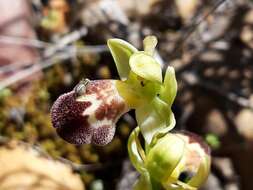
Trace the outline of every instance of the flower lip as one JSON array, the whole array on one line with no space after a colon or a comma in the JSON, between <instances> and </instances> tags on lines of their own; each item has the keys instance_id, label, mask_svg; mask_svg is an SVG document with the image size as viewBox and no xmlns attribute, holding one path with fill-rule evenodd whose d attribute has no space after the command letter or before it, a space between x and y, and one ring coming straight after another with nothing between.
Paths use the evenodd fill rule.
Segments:
<instances>
[{"instance_id":1,"label":"flower lip","mask_svg":"<svg viewBox=\"0 0 253 190\"><path fill-rule=\"evenodd\" d=\"M197 188L198 187L207 179L210 168L210 149L200 136L197 135L187 131L181 131L174 134L178 135L181 138L186 142L186 149L183 161L179 167L177 171L179 175L178 178L181 182Z\"/></svg>"},{"instance_id":2,"label":"flower lip","mask_svg":"<svg viewBox=\"0 0 253 190\"><path fill-rule=\"evenodd\" d=\"M58 134L65 140L73 144L78 144L89 143L91 136L91 131L86 127L89 125L88 121L88 117L82 115L83 110L84 110L90 106L91 106L91 102L80 102L76 101L75 97L75 93L76 92L72 91L70 92L62 95L56 100L51 109L51 118L53 126L54 127L56 128Z\"/></svg>"},{"instance_id":3,"label":"flower lip","mask_svg":"<svg viewBox=\"0 0 253 190\"><path fill-rule=\"evenodd\" d=\"M92 143L98 145L105 145L109 143L112 139L115 133L115 124L120 116L128 110L126 105L123 99L119 95L115 86L115 82L112 80L98 80L96 81L89 81L88 83L84 83L80 82L71 92L63 94L56 100L51 109L51 116L52 124L56 129L57 133L65 140L73 144L87 144Z\"/></svg>"},{"instance_id":4,"label":"flower lip","mask_svg":"<svg viewBox=\"0 0 253 190\"><path fill-rule=\"evenodd\" d=\"M206 155L210 155L211 153L211 152L210 148L200 136L194 133L187 131L183 131L185 130L179 132L179 134L181 134L188 138L188 143L190 144L195 143L199 144L203 151L204 151Z\"/></svg>"}]
</instances>

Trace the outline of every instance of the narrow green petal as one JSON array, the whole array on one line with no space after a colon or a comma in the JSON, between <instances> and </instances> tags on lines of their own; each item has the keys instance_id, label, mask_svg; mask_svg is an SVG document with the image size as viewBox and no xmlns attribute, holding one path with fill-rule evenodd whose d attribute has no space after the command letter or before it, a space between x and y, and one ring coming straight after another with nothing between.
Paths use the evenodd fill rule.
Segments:
<instances>
[{"instance_id":1,"label":"narrow green petal","mask_svg":"<svg viewBox=\"0 0 253 190\"><path fill-rule=\"evenodd\" d=\"M151 56L155 55L154 54L155 48L158 42L156 37L154 36L148 36L143 40L144 50L144 51L150 55Z\"/></svg>"},{"instance_id":2,"label":"narrow green petal","mask_svg":"<svg viewBox=\"0 0 253 190\"><path fill-rule=\"evenodd\" d=\"M170 107L174 101L174 100L176 96L177 88L177 83L174 68L169 66L166 71L164 82L163 84L163 88L161 92L161 96L160 96L162 100L163 100L169 104Z\"/></svg>"},{"instance_id":3,"label":"narrow green petal","mask_svg":"<svg viewBox=\"0 0 253 190\"><path fill-rule=\"evenodd\" d=\"M139 52L134 54L130 57L130 58L129 62L131 70L136 74L141 77L147 80L157 82L162 83L162 72L161 67L157 61L151 56L143 52Z\"/></svg>"},{"instance_id":4,"label":"narrow green petal","mask_svg":"<svg viewBox=\"0 0 253 190\"><path fill-rule=\"evenodd\" d=\"M141 173L145 173L146 171L144 164L145 154L144 150L142 148L138 138L139 132L140 131L139 127L136 127L132 132L128 140L128 149L129 157L132 163L138 172L139 171Z\"/></svg>"},{"instance_id":5,"label":"narrow green petal","mask_svg":"<svg viewBox=\"0 0 253 190\"><path fill-rule=\"evenodd\" d=\"M129 60L131 55L139 50L136 49L136 48L129 43L123 40L119 39L109 39L107 42L107 44L109 48L115 62L119 75L122 80L126 80L130 71Z\"/></svg>"}]
</instances>

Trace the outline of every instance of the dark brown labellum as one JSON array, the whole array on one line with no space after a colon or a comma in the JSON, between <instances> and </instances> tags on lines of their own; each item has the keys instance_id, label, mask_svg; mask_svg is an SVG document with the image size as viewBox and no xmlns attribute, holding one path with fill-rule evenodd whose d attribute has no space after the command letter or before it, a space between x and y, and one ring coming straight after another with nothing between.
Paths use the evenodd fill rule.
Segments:
<instances>
[{"instance_id":1,"label":"dark brown labellum","mask_svg":"<svg viewBox=\"0 0 253 190\"><path fill-rule=\"evenodd\" d=\"M52 123L56 130L59 135L65 140L71 143L76 144L91 143L99 145L105 145L109 143L112 139L114 135L115 131L115 125L120 116L125 113L128 109L123 99L119 95L117 90L115 86L115 81L111 80L99 80L95 81L86 81L80 83L75 87L73 91L62 95L56 100L52 107L51 112Z\"/></svg>"}]
</instances>

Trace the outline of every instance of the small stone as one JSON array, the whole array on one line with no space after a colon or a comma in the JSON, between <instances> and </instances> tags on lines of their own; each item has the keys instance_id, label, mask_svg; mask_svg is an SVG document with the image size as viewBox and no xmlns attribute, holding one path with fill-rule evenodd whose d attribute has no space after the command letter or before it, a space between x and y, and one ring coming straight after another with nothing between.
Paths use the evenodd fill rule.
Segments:
<instances>
[{"instance_id":1,"label":"small stone","mask_svg":"<svg viewBox=\"0 0 253 190\"><path fill-rule=\"evenodd\" d=\"M61 189L72 190L84 190L84 186L82 182L80 177L76 174L74 174L71 167L62 163L58 161L53 160L40 152L34 148L19 142L13 141L0 148L0 178L5 180L0 180L0 185L1 189L23 189L40 190L44 189L57 190Z\"/></svg>"},{"instance_id":2,"label":"small stone","mask_svg":"<svg viewBox=\"0 0 253 190\"><path fill-rule=\"evenodd\" d=\"M251 141L253 141L253 111L249 109L244 109L240 111L235 118L235 122L238 130L240 134L248 140Z\"/></svg>"}]
</instances>

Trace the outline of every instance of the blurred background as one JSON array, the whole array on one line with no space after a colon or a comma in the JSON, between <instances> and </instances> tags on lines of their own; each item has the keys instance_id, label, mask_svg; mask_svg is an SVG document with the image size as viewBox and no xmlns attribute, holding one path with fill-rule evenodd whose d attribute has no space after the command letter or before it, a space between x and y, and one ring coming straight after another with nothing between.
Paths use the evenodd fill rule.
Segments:
<instances>
[{"instance_id":1,"label":"blurred background","mask_svg":"<svg viewBox=\"0 0 253 190\"><path fill-rule=\"evenodd\" d=\"M130 190L138 175L132 167L128 159L126 145L129 134L136 125L133 111L123 116L118 123L115 138L110 144L104 147L89 145L76 146L66 143L57 135L50 122L50 107L59 95L72 89L82 78L97 79L118 79L116 68L106 45L106 39L117 37L128 41L141 50L142 40L146 35L156 35L158 39L157 56L164 69L169 65L175 67L178 84L178 93L173 108L177 121L176 130L188 130L199 134L212 148L212 164L210 176L201 190L252 190L253 162L253 2L248 0L89 0L0 0L0 190L43 190L47 189L58 190Z\"/></svg>"}]
</instances>

